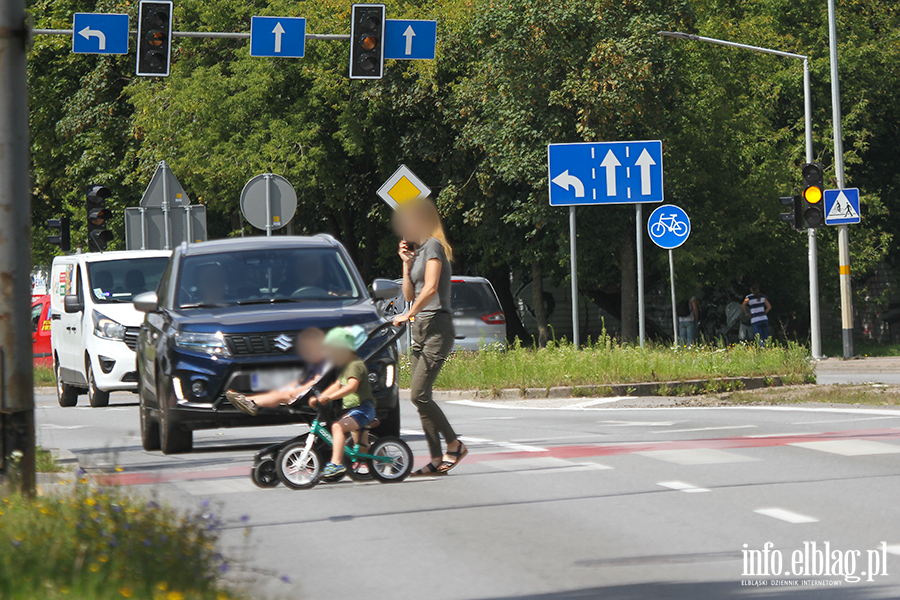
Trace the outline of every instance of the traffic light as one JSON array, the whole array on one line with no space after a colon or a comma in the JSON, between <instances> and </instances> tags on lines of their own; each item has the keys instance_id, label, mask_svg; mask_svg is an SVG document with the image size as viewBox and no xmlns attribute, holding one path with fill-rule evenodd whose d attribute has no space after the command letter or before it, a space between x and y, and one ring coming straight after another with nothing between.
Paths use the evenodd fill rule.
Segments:
<instances>
[{"instance_id":1,"label":"traffic light","mask_svg":"<svg viewBox=\"0 0 900 600\"><path fill-rule=\"evenodd\" d=\"M68 216L64 216L58 219L47 219L47 225L51 232L47 237L50 244L59 246L63 252L69 252L71 248L70 237L70 221Z\"/></svg>"},{"instance_id":2,"label":"traffic light","mask_svg":"<svg viewBox=\"0 0 900 600\"><path fill-rule=\"evenodd\" d=\"M105 207L105 200L111 196L110 190L103 185L87 185L86 194L87 228L88 234L88 251L106 251L107 243L113 239L113 233L105 228L112 216L112 211Z\"/></svg>"},{"instance_id":3,"label":"traffic light","mask_svg":"<svg viewBox=\"0 0 900 600\"><path fill-rule=\"evenodd\" d=\"M825 225L825 213L823 197L824 186L823 167L817 163L808 163L803 166L802 173L801 201L803 228L818 228Z\"/></svg>"},{"instance_id":4,"label":"traffic light","mask_svg":"<svg viewBox=\"0 0 900 600\"><path fill-rule=\"evenodd\" d=\"M139 6L137 61L136 75L141 76L168 76L170 72L170 65L172 38L172 22L173 2L164 0L160 1L152 1L142 0Z\"/></svg>"},{"instance_id":5,"label":"traffic light","mask_svg":"<svg viewBox=\"0 0 900 600\"><path fill-rule=\"evenodd\" d=\"M802 201L801 196L797 195L787 197L781 197L780 202L782 206L789 207L789 212L781 213L781 220L790 224L792 228L799 230L803 228L802 217Z\"/></svg>"},{"instance_id":6,"label":"traffic light","mask_svg":"<svg viewBox=\"0 0 900 600\"><path fill-rule=\"evenodd\" d=\"M353 4L351 15L350 79L379 79L383 77L384 46L385 6L381 4Z\"/></svg>"}]
</instances>

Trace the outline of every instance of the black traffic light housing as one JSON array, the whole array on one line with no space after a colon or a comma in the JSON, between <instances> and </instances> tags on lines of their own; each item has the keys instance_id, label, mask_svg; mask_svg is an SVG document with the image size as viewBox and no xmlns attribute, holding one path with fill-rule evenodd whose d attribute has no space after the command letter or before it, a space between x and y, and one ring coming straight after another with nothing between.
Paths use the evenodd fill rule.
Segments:
<instances>
[{"instance_id":1,"label":"black traffic light housing","mask_svg":"<svg viewBox=\"0 0 900 600\"><path fill-rule=\"evenodd\" d=\"M142 0L139 5L137 56L136 75L141 76L168 76L170 72L172 37L172 24L173 2L165 0Z\"/></svg>"},{"instance_id":2,"label":"black traffic light housing","mask_svg":"<svg viewBox=\"0 0 900 600\"><path fill-rule=\"evenodd\" d=\"M781 213L780 217L783 222L787 222L793 229L799 230L803 230L802 213L802 200L800 194L788 197L781 197L780 202L782 206L789 207L789 212Z\"/></svg>"},{"instance_id":3,"label":"black traffic light housing","mask_svg":"<svg viewBox=\"0 0 900 600\"><path fill-rule=\"evenodd\" d=\"M825 225L825 210L823 197L824 193L824 178L822 165L818 163L808 163L803 166L802 172L801 201L802 228L818 228Z\"/></svg>"},{"instance_id":4,"label":"black traffic light housing","mask_svg":"<svg viewBox=\"0 0 900 600\"><path fill-rule=\"evenodd\" d=\"M111 191L105 186L91 184L86 187L86 208L87 218L88 248L90 252L106 250L107 245L113 238L113 233L105 228L112 217L112 211L105 206L105 200L111 196Z\"/></svg>"},{"instance_id":5,"label":"black traffic light housing","mask_svg":"<svg viewBox=\"0 0 900 600\"><path fill-rule=\"evenodd\" d=\"M53 245L57 245L64 252L69 252L71 248L70 233L70 220L68 216L63 216L57 219L48 219L46 223L51 232L47 237L48 242Z\"/></svg>"},{"instance_id":6,"label":"black traffic light housing","mask_svg":"<svg viewBox=\"0 0 900 600\"><path fill-rule=\"evenodd\" d=\"M350 79L381 79L383 75L384 53L385 4L353 4L351 11L351 30L350 63L349 75Z\"/></svg>"}]
</instances>

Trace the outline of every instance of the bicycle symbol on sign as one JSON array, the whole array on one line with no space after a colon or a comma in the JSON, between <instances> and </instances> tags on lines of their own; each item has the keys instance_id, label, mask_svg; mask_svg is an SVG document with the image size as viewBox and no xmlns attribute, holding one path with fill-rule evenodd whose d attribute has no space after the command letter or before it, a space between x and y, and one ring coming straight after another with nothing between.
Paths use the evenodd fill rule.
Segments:
<instances>
[{"instance_id":1,"label":"bicycle symbol on sign","mask_svg":"<svg viewBox=\"0 0 900 600\"><path fill-rule=\"evenodd\" d=\"M677 215L673 213L668 215L660 214L658 221L652 224L650 230L651 235L656 238L661 237L668 231L679 237L687 236L688 230L688 226L685 222L677 220Z\"/></svg>"}]
</instances>

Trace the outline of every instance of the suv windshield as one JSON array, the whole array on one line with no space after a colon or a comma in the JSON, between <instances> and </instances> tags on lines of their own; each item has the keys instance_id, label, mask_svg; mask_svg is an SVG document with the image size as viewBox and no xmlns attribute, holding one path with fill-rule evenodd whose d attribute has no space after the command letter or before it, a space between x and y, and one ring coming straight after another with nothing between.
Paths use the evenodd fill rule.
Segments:
<instances>
[{"instance_id":1,"label":"suv windshield","mask_svg":"<svg viewBox=\"0 0 900 600\"><path fill-rule=\"evenodd\" d=\"M177 302L178 308L191 308L229 306L237 304L261 304L279 302L330 301L354 301L360 299L361 291L351 269L338 251L331 249L301 249L291 248L241 251L185 257L181 264Z\"/></svg>"},{"instance_id":2,"label":"suv windshield","mask_svg":"<svg viewBox=\"0 0 900 600\"><path fill-rule=\"evenodd\" d=\"M135 295L156 290L163 271L170 258L163 256L159 256L86 263L90 283L89 288L94 301L100 303L130 303Z\"/></svg>"}]
</instances>

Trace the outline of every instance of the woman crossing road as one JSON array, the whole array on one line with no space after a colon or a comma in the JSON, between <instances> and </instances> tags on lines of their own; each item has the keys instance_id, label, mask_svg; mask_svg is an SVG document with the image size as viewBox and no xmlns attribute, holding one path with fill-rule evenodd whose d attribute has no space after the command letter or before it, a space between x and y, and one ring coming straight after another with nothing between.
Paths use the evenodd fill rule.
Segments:
<instances>
[{"instance_id":1,"label":"woman crossing road","mask_svg":"<svg viewBox=\"0 0 900 600\"><path fill-rule=\"evenodd\" d=\"M412 304L408 311L394 318L394 325L411 322L412 341L411 350L411 398L419 413L432 461L424 467L414 472L413 476L444 474L454 468L468 454L468 449L458 438L441 408L432 398L432 388L443 364L454 346L454 331L451 308L451 271L452 249L446 238L436 207L431 200L412 200L401 205L395 216L395 228L402 238L398 250L403 264L402 288L405 299ZM446 454L442 451L441 435L447 444Z\"/></svg>"}]
</instances>

